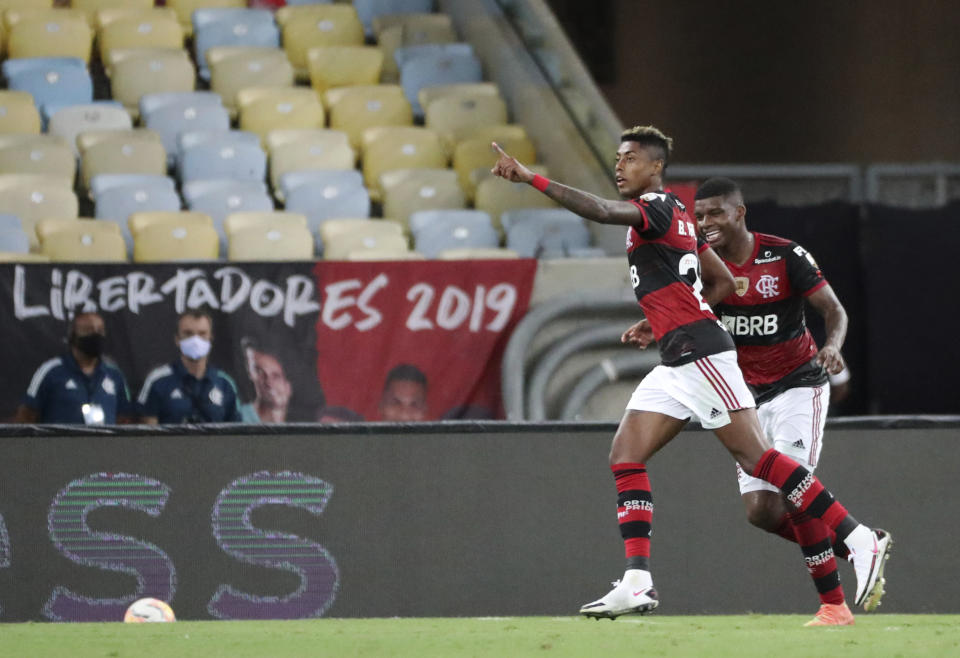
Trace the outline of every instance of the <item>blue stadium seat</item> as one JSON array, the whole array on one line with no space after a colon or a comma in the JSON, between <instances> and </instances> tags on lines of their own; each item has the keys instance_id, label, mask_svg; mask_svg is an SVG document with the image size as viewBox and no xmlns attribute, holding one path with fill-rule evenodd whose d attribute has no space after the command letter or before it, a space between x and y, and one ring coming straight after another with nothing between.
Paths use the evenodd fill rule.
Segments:
<instances>
[{"instance_id":1,"label":"blue stadium seat","mask_svg":"<svg viewBox=\"0 0 960 658\"><path fill-rule=\"evenodd\" d=\"M2 65L2 72L4 77L9 80L14 76L33 69L46 69L53 68L58 69L66 67L86 69L87 65L82 59L73 57L35 57L33 58L17 58L5 60Z\"/></svg>"},{"instance_id":2,"label":"blue stadium seat","mask_svg":"<svg viewBox=\"0 0 960 658\"><path fill-rule=\"evenodd\" d=\"M23 230L23 223L20 218L16 215L8 213L0 213L0 230Z\"/></svg>"},{"instance_id":3,"label":"blue stadium seat","mask_svg":"<svg viewBox=\"0 0 960 658\"><path fill-rule=\"evenodd\" d=\"M149 114L140 116L145 127L158 133L161 137L168 159L168 165L173 165L176 161L179 153L178 139L180 134L186 132L208 132L227 131L231 128L229 112L222 106L211 103L173 102L151 110Z\"/></svg>"},{"instance_id":4,"label":"blue stadium seat","mask_svg":"<svg viewBox=\"0 0 960 658\"><path fill-rule=\"evenodd\" d=\"M310 230L315 233L321 224L328 219L347 218L367 218L370 214L370 197L368 191L361 185L339 185L334 182L327 182L296 186L285 194L285 210L292 212L297 212L306 215Z\"/></svg>"},{"instance_id":5,"label":"blue stadium seat","mask_svg":"<svg viewBox=\"0 0 960 658\"><path fill-rule=\"evenodd\" d=\"M194 11L193 15L195 55L200 77L205 80L210 80L210 70L206 60L206 53L209 48L221 46L237 46L275 48L280 48L280 31L273 17L273 12L265 9L230 8L205 8Z\"/></svg>"},{"instance_id":6,"label":"blue stadium seat","mask_svg":"<svg viewBox=\"0 0 960 658\"><path fill-rule=\"evenodd\" d=\"M400 70L400 83L416 117L421 118L425 115L419 100L419 91L424 88L433 86L462 83L482 82L482 68L479 60L473 53L469 44L455 43L453 44L428 44L402 47L397 49L394 56Z\"/></svg>"},{"instance_id":7,"label":"blue stadium seat","mask_svg":"<svg viewBox=\"0 0 960 658\"><path fill-rule=\"evenodd\" d=\"M329 170L312 169L287 172L280 177L280 186L285 198L294 188L306 185L316 186L329 185L334 185L342 189L358 187L363 187L363 177L361 172L355 169Z\"/></svg>"},{"instance_id":8,"label":"blue stadium seat","mask_svg":"<svg viewBox=\"0 0 960 658\"><path fill-rule=\"evenodd\" d=\"M178 144L178 148L180 155L177 166L180 179L183 183L194 180L218 178L231 178L237 180L265 182L267 163L267 157L260 144L260 136L248 132L231 130L222 132L213 132L181 133Z\"/></svg>"},{"instance_id":9,"label":"blue stadium seat","mask_svg":"<svg viewBox=\"0 0 960 658\"><path fill-rule=\"evenodd\" d=\"M90 183L90 194L92 198L112 188L133 185L147 185L153 187L164 186L174 192L176 188L174 180L166 176L147 174L124 174L100 174L93 177Z\"/></svg>"},{"instance_id":10,"label":"blue stadium seat","mask_svg":"<svg viewBox=\"0 0 960 658\"><path fill-rule=\"evenodd\" d=\"M440 252L451 249L468 248L492 248L499 247L499 236L488 214L482 211L472 210L426 210L413 213L410 217L410 227L414 237L415 250L428 258L436 258Z\"/></svg>"},{"instance_id":11,"label":"blue stadium seat","mask_svg":"<svg viewBox=\"0 0 960 658\"><path fill-rule=\"evenodd\" d=\"M211 217L220 239L221 257L225 257L227 252L227 242L224 226L224 221L228 215L235 212L254 211L274 211L274 206L265 182L240 181L229 179L212 179L187 182L183 187L183 196L189 210L205 213Z\"/></svg>"},{"instance_id":12,"label":"blue stadium seat","mask_svg":"<svg viewBox=\"0 0 960 658\"><path fill-rule=\"evenodd\" d=\"M590 247L590 234L583 219L568 210L560 208L545 208L541 209L523 209L504 212L500 217L506 234L506 246L524 257L541 258L560 258L572 256L576 251Z\"/></svg>"},{"instance_id":13,"label":"blue stadium seat","mask_svg":"<svg viewBox=\"0 0 960 658\"><path fill-rule=\"evenodd\" d=\"M181 201L173 186L173 180L160 177L144 177L137 181L131 181L125 184L111 186L94 195L95 209L95 218L114 222L120 225L130 258L133 253L133 238L129 230L127 221L129 216L135 212L152 211L180 211Z\"/></svg>"},{"instance_id":14,"label":"blue stadium seat","mask_svg":"<svg viewBox=\"0 0 960 658\"><path fill-rule=\"evenodd\" d=\"M17 253L28 253L30 249L30 240L26 233L20 228L0 228L0 252Z\"/></svg>"},{"instance_id":15,"label":"blue stadium seat","mask_svg":"<svg viewBox=\"0 0 960 658\"><path fill-rule=\"evenodd\" d=\"M33 61L26 65L27 59L15 60L6 60L3 67L10 89L29 92L33 96L34 102L41 114L49 116L48 108L91 103L93 99L93 86L92 79L82 60L74 58L29 58Z\"/></svg>"},{"instance_id":16,"label":"blue stadium seat","mask_svg":"<svg viewBox=\"0 0 960 658\"><path fill-rule=\"evenodd\" d=\"M373 36L373 21L377 16L386 15L421 13L429 13L433 11L434 0L353 0L353 4L364 27L365 32L368 37Z\"/></svg>"}]
</instances>

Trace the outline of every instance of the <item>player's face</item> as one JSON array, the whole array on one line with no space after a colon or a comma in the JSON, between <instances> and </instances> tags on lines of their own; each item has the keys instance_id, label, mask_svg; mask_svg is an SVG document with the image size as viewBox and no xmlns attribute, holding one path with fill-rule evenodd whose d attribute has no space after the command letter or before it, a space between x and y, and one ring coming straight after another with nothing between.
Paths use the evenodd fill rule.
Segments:
<instances>
[{"instance_id":1,"label":"player's face","mask_svg":"<svg viewBox=\"0 0 960 658\"><path fill-rule=\"evenodd\" d=\"M421 421L426 418L426 407L425 392L421 384L411 381L395 380L389 384L383 394L380 407L381 418L386 421L402 422Z\"/></svg>"},{"instance_id":2,"label":"player's face","mask_svg":"<svg viewBox=\"0 0 960 658\"><path fill-rule=\"evenodd\" d=\"M663 161L652 157L649 149L642 146L638 142L627 141L621 143L617 153L615 169L616 183L620 195L624 198L634 198L654 188L659 187L659 179L663 166Z\"/></svg>"},{"instance_id":3,"label":"player's face","mask_svg":"<svg viewBox=\"0 0 960 658\"><path fill-rule=\"evenodd\" d=\"M281 408L286 407L291 396L292 388L279 361L272 355L248 348L247 356L248 373L256 391L257 398L272 407Z\"/></svg>"},{"instance_id":4,"label":"player's face","mask_svg":"<svg viewBox=\"0 0 960 658\"><path fill-rule=\"evenodd\" d=\"M720 248L729 243L736 233L744 229L743 219L745 212L745 208L738 197L732 196L718 196L696 200L694 213L701 233L710 246L715 249Z\"/></svg>"}]
</instances>

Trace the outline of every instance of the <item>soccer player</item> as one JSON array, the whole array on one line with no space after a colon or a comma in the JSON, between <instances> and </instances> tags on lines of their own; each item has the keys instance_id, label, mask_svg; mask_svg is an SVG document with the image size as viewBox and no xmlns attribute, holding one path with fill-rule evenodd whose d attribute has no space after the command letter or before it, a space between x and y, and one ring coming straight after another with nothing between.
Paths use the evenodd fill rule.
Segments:
<instances>
[{"instance_id":1,"label":"soccer player","mask_svg":"<svg viewBox=\"0 0 960 658\"><path fill-rule=\"evenodd\" d=\"M788 500L802 512L823 520L849 549L857 576L856 603L861 603L875 590L890 541L854 519L813 474L792 459L770 446L761 429L751 394L738 367L733 340L708 305L719 298L704 298L696 230L693 219L676 196L663 192L663 179L673 141L651 125L629 129L622 134L615 165L616 186L624 200L607 200L536 175L493 143L499 157L491 172L510 181L529 184L573 212L595 222L627 226L626 243L631 283L660 349L662 363L646 376L633 393L613 440L609 460L618 492L618 518L627 558L626 573L607 595L580 608L581 615L598 618L648 612L659 605L649 566L653 505L646 462L683 429L692 414L714 433L746 473L766 481L785 492ZM705 249L702 263L713 272L716 255ZM714 294L724 286L712 286Z\"/></svg>"},{"instance_id":2,"label":"soccer player","mask_svg":"<svg viewBox=\"0 0 960 658\"><path fill-rule=\"evenodd\" d=\"M810 253L801 246L784 238L748 231L745 220L746 210L739 185L727 178L713 178L704 182L695 193L695 215L700 231L735 277L736 291L713 308L733 337L742 374L756 396L757 412L764 433L778 451L790 456L812 473L818 462L831 391L828 377L845 370L841 349L847 331L847 314ZM847 625L855 622L845 602L834 554L847 557L847 550L823 522L793 509L777 488L738 469L739 487L751 524L799 543L820 598L821 608L809 625ZM804 298L824 317L827 338L819 351L805 323ZM862 603L867 611L875 610L883 594L882 563L877 586Z\"/></svg>"}]
</instances>

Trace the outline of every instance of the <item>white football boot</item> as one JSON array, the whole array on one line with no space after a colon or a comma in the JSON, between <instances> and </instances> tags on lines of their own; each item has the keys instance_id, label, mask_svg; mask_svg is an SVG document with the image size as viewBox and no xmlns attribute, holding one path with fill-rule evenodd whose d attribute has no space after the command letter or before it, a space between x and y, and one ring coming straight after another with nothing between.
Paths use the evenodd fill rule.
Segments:
<instances>
[{"instance_id":1,"label":"white football boot","mask_svg":"<svg viewBox=\"0 0 960 658\"><path fill-rule=\"evenodd\" d=\"M580 614L597 619L606 618L613 620L619 616L629 614L647 614L658 606L658 595L652 584L652 580L649 571L631 569L626 571L622 580L613 582L613 589L604 597L581 607Z\"/></svg>"},{"instance_id":2,"label":"white football boot","mask_svg":"<svg viewBox=\"0 0 960 658\"><path fill-rule=\"evenodd\" d=\"M860 525L845 541L850 549L848 560L853 564L857 579L857 588L854 603L862 606L868 612L875 610L879 606L884 592L885 579L883 575L885 563L889 556L893 543L891 534L882 530L872 530Z\"/></svg>"}]
</instances>

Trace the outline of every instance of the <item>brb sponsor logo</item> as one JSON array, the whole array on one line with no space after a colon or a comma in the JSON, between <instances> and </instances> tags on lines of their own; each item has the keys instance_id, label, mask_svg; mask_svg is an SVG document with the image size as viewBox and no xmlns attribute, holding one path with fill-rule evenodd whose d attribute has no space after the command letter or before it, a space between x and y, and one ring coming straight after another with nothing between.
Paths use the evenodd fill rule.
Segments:
<instances>
[{"instance_id":1,"label":"brb sponsor logo","mask_svg":"<svg viewBox=\"0 0 960 658\"><path fill-rule=\"evenodd\" d=\"M723 315L722 320L724 325L731 334L737 336L767 336L776 334L778 331L778 317L775 313L761 316L737 316Z\"/></svg>"},{"instance_id":2,"label":"brb sponsor logo","mask_svg":"<svg viewBox=\"0 0 960 658\"><path fill-rule=\"evenodd\" d=\"M801 507L804 495L811 487L813 483L813 475L810 473L807 474L794 490L787 496L789 501L798 507Z\"/></svg>"}]
</instances>

